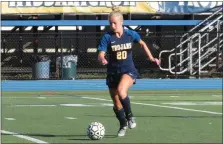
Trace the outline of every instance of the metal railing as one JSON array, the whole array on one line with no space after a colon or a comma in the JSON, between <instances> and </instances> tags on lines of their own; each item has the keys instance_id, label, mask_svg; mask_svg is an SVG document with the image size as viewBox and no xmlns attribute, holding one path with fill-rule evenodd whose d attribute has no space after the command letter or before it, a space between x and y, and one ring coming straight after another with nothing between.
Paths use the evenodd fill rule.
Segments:
<instances>
[{"instance_id":1,"label":"metal railing","mask_svg":"<svg viewBox=\"0 0 223 144\"><path fill-rule=\"evenodd\" d=\"M160 69L164 71L168 71L173 74L183 74L187 72L189 72L191 76L192 75L198 74L199 76L201 72L206 72L206 70L202 71L202 69L204 69L215 60L217 60L217 58L220 54L222 49L222 44L223 35L221 31L223 25L222 16L223 18L222 11L222 6L221 8L215 12L196 26L189 31L180 38L180 44L170 50L162 50L159 55L159 58L162 59L162 56L168 54L168 66L166 67L160 66ZM203 51L208 51L208 49L214 49L214 50L213 52L205 52L203 54ZM218 49L218 53L214 55L214 52L217 48ZM197 54L198 55L195 60L194 60L193 56ZM199 68L194 68L194 67L198 67ZM209 59L206 58L208 57Z\"/></svg>"}]
</instances>

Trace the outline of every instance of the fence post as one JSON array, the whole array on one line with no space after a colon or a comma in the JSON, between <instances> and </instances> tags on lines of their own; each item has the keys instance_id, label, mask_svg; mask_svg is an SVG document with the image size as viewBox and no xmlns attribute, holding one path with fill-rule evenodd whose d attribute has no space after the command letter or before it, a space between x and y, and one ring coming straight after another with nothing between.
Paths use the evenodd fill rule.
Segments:
<instances>
[{"instance_id":1,"label":"fence post","mask_svg":"<svg viewBox=\"0 0 223 144\"><path fill-rule=\"evenodd\" d=\"M21 26L19 28L19 42L18 46L19 52L19 59L22 59L23 57L23 34L24 28L25 27Z\"/></svg>"},{"instance_id":2,"label":"fence post","mask_svg":"<svg viewBox=\"0 0 223 144\"><path fill-rule=\"evenodd\" d=\"M6 51L6 39L4 37L3 42L3 55L5 55Z\"/></svg>"},{"instance_id":3,"label":"fence post","mask_svg":"<svg viewBox=\"0 0 223 144\"><path fill-rule=\"evenodd\" d=\"M61 54L61 65L60 69L61 73L61 79L63 79L63 69L62 71L63 63L63 39L62 34L64 33L60 32L60 40Z\"/></svg>"},{"instance_id":4,"label":"fence post","mask_svg":"<svg viewBox=\"0 0 223 144\"><path fill-rule=\"evenodd\" d=\"M39 59L37 58L38 54L38 39L37 41L38 33L38 27L37 26L33 26L32 30L33 34L33 44L34 52L35 60Z\"/></svg>"},{"instance_id":5,"label":"fence post","mask_svg":"<svg viewBox=\"0 0 223 144\"><path fill-rule=\"evenodd\" d=\"M219 60L220 46L220 36L221 32L220 23L220 19L218 22L217 28L217 32L218 40L217 45L216 58L216 70L220 69L219 68Z\"/></svg>"},{"instance_id":6,"label":"fence post","mask_svg":"<svg viewBox=\"0 0 223 144\"><path fill-rule=\"evenodd\" d=\"M176 30L174 30L174 40L175 54L175 80L177 77L177 54L176 41Z\"/></svg>"}]
</instances>

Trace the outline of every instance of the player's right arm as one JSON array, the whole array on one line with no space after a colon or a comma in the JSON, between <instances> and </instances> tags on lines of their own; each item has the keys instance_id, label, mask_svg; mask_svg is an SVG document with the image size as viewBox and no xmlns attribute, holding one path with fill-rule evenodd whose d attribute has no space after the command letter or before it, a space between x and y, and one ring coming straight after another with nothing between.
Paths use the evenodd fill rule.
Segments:
<instances>
[{"instance_id":1,"label":"player's right arm","mask_svg":"<svg viewBox=\"0 0 223 144\"><path fill-rule=\"evenodd\" d=\"M105 58L105 51L99 51L98 58L99 62L103 65L106 65L108 63L106 59Z\"/></svg>"},{"instance_id":2,"label":"player's right arm","mask_svg":"<svg viewBox=\"0 0 223 144\"><path fill-rule=\"evenodd\" d=\"M102 38L98 47L98 52L99 50L98 56L98 60L102 65L106 65L108 63L106 59L105 58L106 53L109 43L109 35L107 34L105 34Z\"/></svg>"}]
</instances>

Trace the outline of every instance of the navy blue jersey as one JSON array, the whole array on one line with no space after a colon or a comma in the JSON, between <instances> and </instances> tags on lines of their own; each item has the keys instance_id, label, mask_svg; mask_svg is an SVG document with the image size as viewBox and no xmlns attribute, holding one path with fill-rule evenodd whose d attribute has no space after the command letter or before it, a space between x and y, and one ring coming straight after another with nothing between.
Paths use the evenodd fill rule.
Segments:
<instances>
[{"instance_id":1,"label":"navy blue jersey","mask_svg":"<svg viewBox=\"0 0 223 144\"><path fill-rule=\"evenodd\" d=\"M134 31L124 29L123 36L122 34L121 38L117 38L114 32L108 32L105 34L104 34L98 47L98 50L107 52L108 59L107 72L110 73L126 73L132 71L136 71L135 65L134 65L132 57L132 51L133 43L136 43L140 41L140 37L138 33Z\"/></svg>"}]
</instances>

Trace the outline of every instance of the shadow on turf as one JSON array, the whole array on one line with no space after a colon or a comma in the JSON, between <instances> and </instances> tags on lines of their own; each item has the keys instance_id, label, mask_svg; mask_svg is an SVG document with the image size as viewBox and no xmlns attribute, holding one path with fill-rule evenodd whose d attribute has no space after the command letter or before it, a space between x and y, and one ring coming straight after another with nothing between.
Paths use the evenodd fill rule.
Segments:
<instances>
[{"instance_id":1,"label":"shadow on turf","mask_svg":"<svg viewBox=\"0 0 223 144\"><path fill-rule=\"evenodd\" d=\"M155 116L149 115L151 116L135 116L138 117L148 117L161 118L222 118L222 116Z\"/></svg>"},{"instance_id":2,"label":"shadow on turf","mask_svg":"<svg viewBox=\"0 0 223 144\"><path fill-rule=\"evenodd\" d=\"M197 102L195 101L202 102L206 102L209 101L207 102L214 101L215 102L217 100L209 100L211 99L203 100L189 100L191 99L178 100L166 99L162 100L164 99L156 100L145 99L143 100L139 100L142 101L174 101L172 102L181 101L188 101L193 102L193 101Z\"/></svg>"},{"instance_id":3,"label":"shadow on turf","mask_svg":"<svg viewBox=\"0 0 223 144\"><path fill-rule=\"evenodd\" d=\"M47 137L73 137L69 139L67 140L89 140L89 138L85 135L60 135L46 134L33 134L23 133L18 135L32 136ZM118 136L114 135L105 135L104 138L115 138ZM4 135L11 135L9 134L1 134Z\"/></svg>"},{"instance_id":4,"label":"shadow on turf","mask_svg":"<svg viewBox=\"0 0 223 144\"><path fill-rule=\"evenodd\" d=\"M80 136L74 135L77 137L75 138L76 137L69 139L67 140L91 140L85 135L78 135ZM115 135L105 135L104 138L117 138L117 136Z\"/></svg>"},{"instance_id":5,"label":"shadow on turf","mask_svg":"<svg viewBox=\"0 0 223 144\"><path fill-rule=\"evenodd\" d=\"M215 115L211 116L176 116L172 115L168 116L156 115L135 115L136 119L137 117L141 117L156 118L222 118L222 116L213 116ZM87 115L85 116L96 117L115 117L112 115Z\"/></svg>"}]
</instances>

